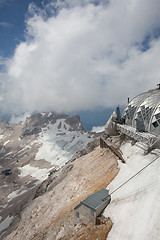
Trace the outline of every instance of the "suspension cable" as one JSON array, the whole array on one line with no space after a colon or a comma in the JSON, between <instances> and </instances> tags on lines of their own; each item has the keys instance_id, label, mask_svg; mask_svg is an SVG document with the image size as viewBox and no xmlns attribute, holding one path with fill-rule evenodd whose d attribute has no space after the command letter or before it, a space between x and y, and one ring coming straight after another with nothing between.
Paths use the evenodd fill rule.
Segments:
<instances>
[{"instance_id":1,"label":"suspension cable","mask_svg":"<svg viewBox=\"0 0 160 240\"><path fill-rule=\"evenodd\" d=\"M110 193L111 196L113 193L114 193L127 183L141 172L153 163L159 158L160 158L160 156L157 156L157 157L144 167L135 174L122 184Z\"/></svg>"}]
</instances>

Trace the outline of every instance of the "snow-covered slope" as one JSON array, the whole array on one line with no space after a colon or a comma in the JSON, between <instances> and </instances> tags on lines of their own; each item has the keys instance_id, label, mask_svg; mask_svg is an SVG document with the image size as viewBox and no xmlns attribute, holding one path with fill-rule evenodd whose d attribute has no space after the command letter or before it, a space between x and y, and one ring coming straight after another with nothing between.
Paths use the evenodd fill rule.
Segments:
<instances>
[{"instance_id":1,"label":"snow-covered slope","mask_svg":"<svg viewBox=\"0 0 160 240\"><path fill-rule=\"evenodd\" d=\"M41 163L36 167L32 166L28 164L18 169L21 171L20 177L23 177L29 174L34 177L39 181L43 181L48 177L48 173L51 169L55 168L57 170L68 162L77 151L85 147L88 143L92 141L94 137L94 135L84 131L82 127L80 122L77 123L77 129L72 129L72 125L67 122L65 118L56 119L56 123L49 123L46 127L42 128L42 130L39 134L38 139L37 137L37 142L40 146L36 155L34 159L38 161L41 160L46 161L50 163L50 169L45 169L40 167Z\"/></svg>"},{"instance_id":2,"label":"snow-covered slope","mask_svg":"<svg viewBox=\"0 0 160 240\"><path fill-rule=\"evenodd\" d=\"M38 140L41 145L42 143L42 145L39 149L35 159L37 160L44 159L52 164L53 164L59 167L63 166L75 153L76 151L81 149L85 147L87 143L93 140L93 135L89 135L87 132L75 131L71 131L70 128L70 124L66 123L65 119L58 119L55 124L49 124L44 128L43 128L39 138Z\"/></svg>"},{"instance_id":3,"label":"snow-covered slope","mask_svg":"<svg viewBox=\"0 0 160 240\"><path fill-rule=\"evenodd\" d=\"M120 171L116 177L107 188L111 193L120 186L142 169L150 163L152 163L111 195L112 200L110 205L106 209L104 213L105 217L110 217L113 223L113 226L109 235L107 239L112 240L118 239L119 240L156 240L160 239L160 186L160 152L157 150L155 150L151 153L145 156L143 154L143 150L135 145L133 146L129 143L124 143L121 147L126 164L119 162Z\"/></svg>"}]
</instances>

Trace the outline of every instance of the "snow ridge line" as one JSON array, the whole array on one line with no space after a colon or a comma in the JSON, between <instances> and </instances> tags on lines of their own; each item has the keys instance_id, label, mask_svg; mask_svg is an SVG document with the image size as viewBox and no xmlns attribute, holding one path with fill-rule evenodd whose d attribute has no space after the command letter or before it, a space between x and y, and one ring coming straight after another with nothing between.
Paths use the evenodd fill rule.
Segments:
<instances>
[{"instance_id":1,"label":"snow ridge line","mask_svg":"<svg viewBox=\"0 0 160 240\"><path fill-rule=\"evenodd\" d=\"M160 156L157 157L144 167L135 174L122 184L113 191L109 194L112 195L114 193L127 183L141 172L149 166L159 158L160 158Z\"/></svg>"}]
</instances>

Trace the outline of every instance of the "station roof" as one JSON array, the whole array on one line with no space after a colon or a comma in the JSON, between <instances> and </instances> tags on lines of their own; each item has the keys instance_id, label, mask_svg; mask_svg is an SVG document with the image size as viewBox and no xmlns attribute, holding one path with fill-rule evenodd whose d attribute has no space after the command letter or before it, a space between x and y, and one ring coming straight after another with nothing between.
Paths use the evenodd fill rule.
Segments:
<instances>
[{"instance_id":1,"label":"station roof","mask_svg":"<svg viewBox=\"0 0 160 240\"><path fill-rule=\"evenodd\" d=\"M160 135L160 88L157 89L142 93L135 97L130 101L128 105L125 109L123 113L123 118L125 119L125 123L130 126L135 127L136 127L136 121L134 121L138 118L142 120L144 124L145 128L145 131L148 132L152 133L156 135Z\"/></svg>"}]
</instances>

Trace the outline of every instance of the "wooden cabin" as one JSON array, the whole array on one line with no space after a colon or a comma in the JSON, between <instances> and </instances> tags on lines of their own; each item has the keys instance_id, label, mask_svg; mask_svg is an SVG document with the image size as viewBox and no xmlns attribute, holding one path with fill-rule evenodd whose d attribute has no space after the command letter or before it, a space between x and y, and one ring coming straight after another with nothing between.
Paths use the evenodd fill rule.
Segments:
<instances>
[{"instance_id":1,"label":"wooden cabin","mask_svg":"<svg viewBox=\"0 0 160 240\"><path fill-rule=\"evenodd\" d=\"M82 223L88 225L95 225L96 223L96 219L102 212L110 202L111 200L111 196L109 195L109 191L103 188L104 189L102 189L91 195L84 200L82 201L74 208L75 212L76 219L76 223Z\"/></svg>"}]
</instances>

